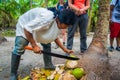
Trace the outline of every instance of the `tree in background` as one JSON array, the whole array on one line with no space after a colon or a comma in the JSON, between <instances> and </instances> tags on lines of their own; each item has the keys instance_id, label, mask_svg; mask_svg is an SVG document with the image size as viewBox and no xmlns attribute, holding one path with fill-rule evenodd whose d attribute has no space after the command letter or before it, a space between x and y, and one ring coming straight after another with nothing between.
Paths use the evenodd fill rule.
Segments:
<instances>
[{"instance_id":1,"label":"tree in background","mask_svg":"<svg viewBox=\"0 0 120 80\"><path fill-rule=\"evenodd\" d=\"M88 11L89 18L88 22L89 20L88 25L87 32L94 32L95 31L95 27L97 22L98 8L98 2L100 1L96 0L91 0L91 5L90 3L91 6L89 10Z\"/></svg>"}]
</instances>

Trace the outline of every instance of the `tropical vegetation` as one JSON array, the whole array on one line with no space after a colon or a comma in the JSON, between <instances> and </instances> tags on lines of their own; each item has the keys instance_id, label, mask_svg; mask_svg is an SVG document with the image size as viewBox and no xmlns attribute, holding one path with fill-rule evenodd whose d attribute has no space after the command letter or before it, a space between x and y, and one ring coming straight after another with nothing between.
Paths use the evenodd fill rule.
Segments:
<instances>
[{"instance_id":1,"label":"tropical vegetation","mask_svg":"<svg viewBox=\"0 0 120 80\"><path fill-rule=\"evenodd\" d=\"M56 6L56 5L58 1L59 0L0 0L0 15L1 13L0 18L0 31L3 33L6 29L7 31L11 29L15 29L15 26L20 15L21 15L25 12L31 9L31 8L38 7L52 7ZM89 25L87 26L89 26L88 30L89 29L88 31L94 31L96 22L97 22L98 6L98 0L91 0L91 7L88 11L88 12L90 19L89 17L90 21L89 19ZM13 31L12 33L14 33Z\"/></svg>"}]
</instances>

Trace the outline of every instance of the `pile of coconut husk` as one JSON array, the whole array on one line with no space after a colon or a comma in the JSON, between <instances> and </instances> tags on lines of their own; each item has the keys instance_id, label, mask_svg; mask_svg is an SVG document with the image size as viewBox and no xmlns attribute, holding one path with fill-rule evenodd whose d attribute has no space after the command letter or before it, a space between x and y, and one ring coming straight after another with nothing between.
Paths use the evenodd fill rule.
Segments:
<instances>
[{"instance_id":1,"label":"pile of coconut husk","mask_svg":"<svg viewBox=\"0 0 120 80\"><path fill-rule=\"evenodd\" d=\"M81 80L82 78L85 74L84 69L83 68L79 68L77 67L78 65L78 61L67 60L65 64L59 64L55 65L55 70L50 70L46 69L48 70L41 68L35 68L30 71L30 75L29 75L22 79L18 79L21 80Z\"/></svg>"}]
</instances>

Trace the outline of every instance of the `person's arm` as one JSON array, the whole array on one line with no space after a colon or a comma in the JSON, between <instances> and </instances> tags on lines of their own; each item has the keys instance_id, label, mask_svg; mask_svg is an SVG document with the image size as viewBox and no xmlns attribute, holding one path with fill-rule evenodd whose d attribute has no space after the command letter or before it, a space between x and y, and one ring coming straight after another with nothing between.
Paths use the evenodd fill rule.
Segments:
<instances>
[{"instance_id":1,"label":"person's arm","mask_svg":"<svg viewBox=\"0 0 120 80\"><path fill-rule=\"evenodd\" d=\"M86 13L86 9L87 11L90 7L90 0L86 0L85 7L81 9L80 9L73 5L72 0L68 0L68 3L69 7L75 11L76 15L80 15Z\"/></svg>"},{"instance_id":2,"label":"person's arm","mask_svg":"<svg viewBox=\"0 0 120 80\"><path fill-rule=\"evenodd\" d=\"M112 19L112 12L114 8L114 5L110 5L110 19L109 17L110 22L112 22L111 17Z\"/></svg>"},{"instance_id":3,"label":"person's arm","mask_svg":"<svg viewBox=\"0 0 120 80\"><path fill-rule=\"evenodd\" d=\"M73 51L68 49L64 46L63 45L59 39L58 37L55 41L56 44L65 52L71 54L69 53L73 53Z\"/></svg>"},{"instance_id":4,"label":"person's arm","mask_svg":"<svg viewBox=\"0 0 120 80\"><path fill-rule=\"evenodd\" d=\"M79 14L77 15L80 15L86 13L86 12L90 7L90 0L86 0L85 3L85 7L83 7L83 8L79 10Z\"/></svg>"},{"instance_id":5,"label":"person's arm","mask_svg":"<svg viewBox=\"0 0 120 80\"><path fill-rule=\"evenodd\" d=\"M29 41L32 47L34 52L37 53L41 53L41 49L40 48L36 43L33 37L32 33L28 32L25 28L24 31L24 32L28 41Z\"/></svg>"},{"instance_id":6,"label":"person's arm","mask_svg":"<svg viewBox=\"0 0 120 80\"><path fill-rule=\"evenodd\" d=\"M73 1L72 0L68 0L68 5L70 8L71 9L75 12L76 15L79 15L80 9L73 5Z\"/></svg>"},{"instance_id":7,"label":"person's arm","mask_svg":"<svg viewBox=\"0 0 120 80\"><path fill-rule=\"evenodd\" d=\"M56 10L58 10L58 4L59 4L58 2L55 6Z\"/></svg>"},{"instance_id":8,"label":"person's arm","mask_svg":"<svg viewBox=\"0 0 120 80\"><path fill-rule=\"evenodd\" d=\"M73 5L72 0L68 0L68 6L76 12L79 11L79 7L78 9L77 7Z\"/></svg>"},{"instance_id":9,"label":"person's arm","mask_svg":"<svg viewBox=\"0 0 120 80\"><path fill-rule=\"evenodd\" d=\"M81 9L84 11L88 10L90 7L90 0L86 0L85 7Z\"/></svg>"}]
</instances>

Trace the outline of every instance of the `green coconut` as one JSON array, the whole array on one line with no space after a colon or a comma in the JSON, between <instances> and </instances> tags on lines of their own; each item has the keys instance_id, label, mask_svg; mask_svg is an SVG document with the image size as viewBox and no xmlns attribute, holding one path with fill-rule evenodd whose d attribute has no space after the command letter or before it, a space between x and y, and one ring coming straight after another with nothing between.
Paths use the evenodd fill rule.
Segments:
<instances>
[{"instance_id":1,"label":"green coconut","mask_svg":"<svg viewBox=\"0 0 120 80\"><path fill-rule=\"evenodd\" d=\"M85 73L83 68L76 68L72 70L71 74L75 76L75 78L80 79Z\"/></svg>"}]
</instances>

